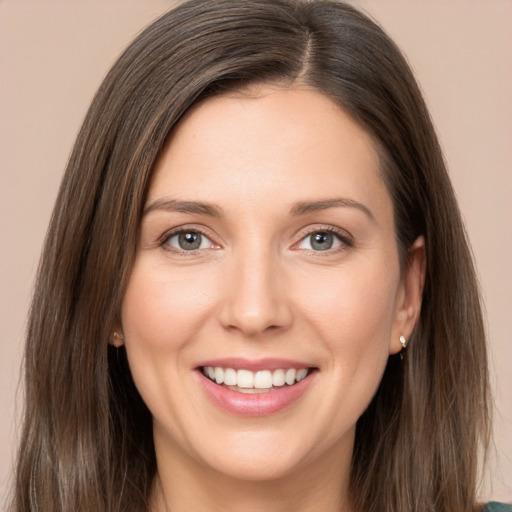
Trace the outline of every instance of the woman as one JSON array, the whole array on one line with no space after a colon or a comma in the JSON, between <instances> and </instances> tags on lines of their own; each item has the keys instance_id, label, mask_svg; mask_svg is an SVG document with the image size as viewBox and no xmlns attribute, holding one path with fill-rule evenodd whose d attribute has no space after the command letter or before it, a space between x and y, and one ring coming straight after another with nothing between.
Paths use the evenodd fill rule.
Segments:
<instances>
[{"instance_id":1,"label":"woman","mask_svg":"<svg viewBox=\"0 0 512 512\"><path fill-rule=\"evenodd\" d=\"M488 438L488 394L485 338L473 265L453 193L428 113L408 66L392 42L374 23L352 8L339 2L202 1L184 3L144 31L114 65L94 100L74 148L53 215L36 286L26 346L26 417L19 457L15 510L63 511L132 510L397 510L476 511L477 452Z\"/></svg>"}]
</instances>

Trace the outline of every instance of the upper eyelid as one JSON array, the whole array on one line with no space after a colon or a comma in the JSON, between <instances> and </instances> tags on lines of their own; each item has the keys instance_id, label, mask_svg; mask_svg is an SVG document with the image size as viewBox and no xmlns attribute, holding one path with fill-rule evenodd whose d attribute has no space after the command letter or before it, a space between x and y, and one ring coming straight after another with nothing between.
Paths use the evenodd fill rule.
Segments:
<instances>
[{"instance_id":1,"label":"upper eyelid","mask_svg":"<svg viewBox=\"0 0 512 512\"><path fill-rule=\"evenodd\" d=\"M187 227L182 226L180 227L171 229L161 236L158 242L158 246L166 252L171 253L178 254L182 256L188 255L190 256L200 254L208 248L201 248L186 250L174 246L167 242L171 239L183 233L196 232L205 237L209 241L211 245L219 246L212 238L212 237L199 228L195 227Z\"/></svg>"},{"instance_id":2,"label":"upper eyelid","mask_svg":"<svg viewBox=\"0 0 512 512\"><path fill-rule=\"evenodd\" d=\"M293 244L292 249L295 250L300 250L296 247L314 233L322 233L322 232L331 234L336 237L340 245L337 247L331 248L321 251L305 248L301 250L320 256L327 257L327 256L353 249L356 247L356 241L353 235L345 229L330 225L326 226L316 226L301 235L298 241Z\"/></svg>"},{"instance_id":3,"label":"upper eyelid","mask_svg":"<svg viewBox=\"0 0 512 512\"><path fill-rule=\"evenodd\" d=\"M349 244L354 244L354 238L352 234L345 229L335 226L323 224L305 226L297 231L294 236L295 240L292 245L296 245L307 237L314 233L321 232L326 232L331 233L339 238L342 243ZM220 245L225 245L225 241L215 233L210 235L211 230L204 226L195 224L185 224L167 230L159 239L159 243L163 244L172 237L184 232L197 232L209 239L213 244Z\"/></svg>"},{"instance_id":4,"label":"upper eyelid","mask_svg":"<svg viewBox=\"0 0 512 512\"><path fill-rule=\"evenodd\" d=\"M181 234L186 233L198 233L206 238L211 241L209 236L204 232L198 229L179 229L181 230L167 232L167 234L163 236L163 240L164 242Z\"/></svg>"},{"instance_id":5,"label":"upper eyelid","mask_svg":"<svg viewBox=\"0 0 512 512\"><path fill-rule=\"evenodd\" d=\"M168 230L163 233L159 239L160 243L164 243L164 242L172 237L177 235L181 233L192 232L197 232L204 236L214 243L216 243L211 239L213 238L208 229L204 227L196 225L182 225Z\"/></svg>"},{"instance_id":6,"label":"upper eyelid","mask_svg":"<svg viewBox=\"0 0 512 512\"><path fill-rule=\"evenodd\" d=\"M299 231L296 236L300 237L299 241L303 240L306 237L314 233L321 232L327 232L336 235L342 239L347 239L353 243L354 239L353 235L348 231L342 228L337 227L328 225L317 225L304 228Z\"/></svg>"}]
</instances>

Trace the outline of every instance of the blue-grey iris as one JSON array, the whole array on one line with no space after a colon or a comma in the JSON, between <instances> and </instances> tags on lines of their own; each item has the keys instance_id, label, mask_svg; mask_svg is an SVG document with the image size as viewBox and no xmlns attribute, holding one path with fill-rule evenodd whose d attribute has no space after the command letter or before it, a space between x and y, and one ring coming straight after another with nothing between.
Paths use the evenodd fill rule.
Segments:
<instances>
[{"instance_id":1,"label":"blue-grey iris","mask_svg":"<svg viewBox=\"0 0 512 512\"><path fill-rule=\"evenodd\" d=\"M178 243L180 248L184 250L195 250L200 248L202 240L202 236L201 233L195 232L185 232L178 235Z\"/></svg>"},{"instance_id":2,"label":"blue-grey iris","mask_svg":"<svg viewBox=\"0 0 512 512\"><path fill-rule=\"evenodd\" d=\"M332 234L325 232L318 232L311 235L311 247L315 250L322 251L327 250L332 248L334 241L334 237Z\"/></svg>"}]
</instances>

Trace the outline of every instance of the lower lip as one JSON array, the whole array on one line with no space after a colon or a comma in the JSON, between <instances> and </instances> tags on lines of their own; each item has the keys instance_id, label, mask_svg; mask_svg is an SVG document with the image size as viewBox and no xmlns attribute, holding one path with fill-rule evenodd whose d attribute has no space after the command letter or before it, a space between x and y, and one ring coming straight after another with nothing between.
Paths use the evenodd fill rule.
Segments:
<instances>
[{"instance_id":1,"label":"lower lip","mask_svg":"<svg viewBox=\"0 0 512 512\"><path fill-rule=\"evenodd\" d=\"M306 391L314 379L316 372L312 372L305 378L299 382L291 386L286 385L265 393L244 393L231 390L215 383L203 375L201 371L198 371L200 382L206 393L215 404L222 409L230 413L242 416L263 416L276 413L286 408L298 400Z\"/></svg>"}]
</instances>

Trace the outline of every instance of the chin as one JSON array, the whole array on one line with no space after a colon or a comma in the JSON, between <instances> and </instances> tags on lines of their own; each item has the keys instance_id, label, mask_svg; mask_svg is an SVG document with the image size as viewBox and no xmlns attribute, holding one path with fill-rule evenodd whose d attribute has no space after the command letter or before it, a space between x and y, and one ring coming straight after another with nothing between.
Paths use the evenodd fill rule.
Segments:
<instances>
[{"instance_id":1,"label":"chin","mask_svg":"<svg viewBox=\"0 0 512 512\"><path fill-rule=\"evenodd\" d=\"M297 424L291 432L289 428L278 429L275 425L273 430L254 431L246 430L234 433L226 437L220 435L214 440L210 438L208 444L204 443L205 439L195 445L196 450L194 458L201 461L204 466L215 473L226 477L249 482L264 482L284 480L317 471L320 467L334 467L339 460L350 460L353 441L353 431L336 439L319 431L303 432Z\"/></svg>"},{"instance_id":2,"label":"chin","mask_svg":"<svg viewBox=\"0 0 512 512\"><path fill-rule=\"evenodd\" d=\"M218 459L210 464L210 468L216 472L229 478L251 482L264 482L281 480L296 472L299 466L301 461L280 456L280 455L275 453L269 456L249 454L249 456L226 457L221 460Z\"/></svg>"}]
</instances>

